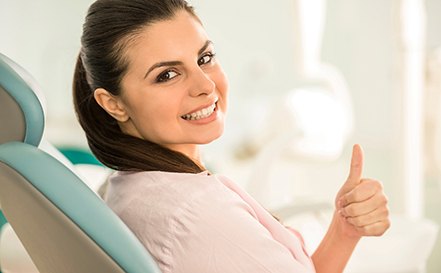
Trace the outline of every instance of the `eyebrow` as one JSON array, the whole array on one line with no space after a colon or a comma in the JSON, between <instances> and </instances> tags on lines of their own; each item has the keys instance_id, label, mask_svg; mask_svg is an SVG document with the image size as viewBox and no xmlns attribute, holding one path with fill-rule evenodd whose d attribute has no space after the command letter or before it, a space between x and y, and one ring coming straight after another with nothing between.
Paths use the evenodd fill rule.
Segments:
<instances>
[{"instance_id":1,"label":"eyebrow","mask_svg":"<svg viewBox=\"0 0 441 273\"><path fill-rule=\"evenodd\" d=\"M163 61L165 62L160 62L156 63L150 67L144 77L145 80L149 74L149 73L158 68L166 66L176 66L181 65L184 63L181 61ZM198 55L201 55L213 42L209 40L208 39L200 50L199 48Z\"/></svg>"}]
</instances>

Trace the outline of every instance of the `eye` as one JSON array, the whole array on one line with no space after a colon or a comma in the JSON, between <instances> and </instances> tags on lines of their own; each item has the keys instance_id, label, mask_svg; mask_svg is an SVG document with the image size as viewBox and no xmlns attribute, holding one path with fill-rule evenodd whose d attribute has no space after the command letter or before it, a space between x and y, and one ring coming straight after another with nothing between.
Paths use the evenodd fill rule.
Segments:
<instances>
[{"instance_id":1,"label":"eye","mask_svg":"<svg viewBox=\"0 0 441 273\"><path fill-rule=\"evenodd\" d=\"M203 65L209 63L211 63L213 60L215 56L215 54L210 52L209 52L205 54L198 60L198 65Z\"/></svg>"},{"instance_id":2,"label":"eye","mask_svg":"<svg viewBox=\"0 0 441 273\"><path fill-rule=\"evenodd\" d=\"M177 76L178 76L178 73L172 70L166 70L157 76L156 81L157 82L159 83L166 82L172 79Z\"/></svg>"}]
</instances>

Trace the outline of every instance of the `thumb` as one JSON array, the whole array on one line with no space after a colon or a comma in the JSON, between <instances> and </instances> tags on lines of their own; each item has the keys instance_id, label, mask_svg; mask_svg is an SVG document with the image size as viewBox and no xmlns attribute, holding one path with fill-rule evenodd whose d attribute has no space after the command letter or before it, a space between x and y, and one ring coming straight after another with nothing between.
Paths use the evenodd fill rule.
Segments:
<instances>
[{"instance_id":1,"label":"thumb","mask_svg":"<svg viewBox=\"0 0 441 273\"><path fill-rule=\"evenodd\" d=\"M362 175L363 163L363 151L360 145L356 143L353 147L351 162L349 175L347 180L347 184L348 183L354 186L360 183Z\"/></svg>"}]
</instances>

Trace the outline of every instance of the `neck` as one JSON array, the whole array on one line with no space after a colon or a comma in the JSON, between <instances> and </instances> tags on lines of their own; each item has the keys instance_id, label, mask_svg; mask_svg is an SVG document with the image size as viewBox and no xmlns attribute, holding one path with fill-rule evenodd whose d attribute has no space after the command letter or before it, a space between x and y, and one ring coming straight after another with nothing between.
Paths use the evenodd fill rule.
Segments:
<instances>
[{"instance_id":1,"label":"neck","mask_svg":"<svg viewBox=\"0 0 441 273\"><path fill-rule=\"evenodd\" d=\"M179 145L169 145L167 146L168 148L173 150L184 154L197 164L199 166L203 169L205 169L204 165L202 163L200 153L199 146L195 144L181 144Z\"/></svg>"}]
</instances>

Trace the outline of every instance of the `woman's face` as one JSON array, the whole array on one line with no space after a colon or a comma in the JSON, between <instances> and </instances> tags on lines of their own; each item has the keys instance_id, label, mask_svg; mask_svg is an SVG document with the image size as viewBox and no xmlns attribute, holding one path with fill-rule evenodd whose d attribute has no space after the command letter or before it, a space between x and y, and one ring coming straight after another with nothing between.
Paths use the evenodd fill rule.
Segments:
<instances>
[{"instance_id":1,"label":"woman's face","mask_svg":"<svg viewBox=\"0 0 441 273\"><path fill-rule=\"evenodd\" d=\"M122 81L122 93L120 98L129 117L127 121L119 124L124 132L162 145L193 157L197 144L206 144L220 137L223 131L227 104L228 83L225 75L219 63L214 56L214 47L199 21L187 12L182 10L171 20L157 22L144 28L137 38L130 42L125 53L129 63L127 72Z\"/></svg>"}]
</instances>

